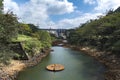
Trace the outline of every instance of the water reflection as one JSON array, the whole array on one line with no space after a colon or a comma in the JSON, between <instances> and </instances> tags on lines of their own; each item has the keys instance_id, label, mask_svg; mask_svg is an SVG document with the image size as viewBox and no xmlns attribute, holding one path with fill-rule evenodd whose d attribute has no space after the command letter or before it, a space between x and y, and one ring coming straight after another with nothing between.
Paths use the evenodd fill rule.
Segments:
<instances>
[{"instance_id":1,"label":"water reflection","mask_svg":"<svg viewBox=\"0 0 120 80\"><path fill-rule=\"evenodd\" d=\"M18 79L19 80L105 80L104 77L104 66L91 57L87 55L77 51L72 50L68 48L58 47L54 47L51 49L55 50L49 54L46 58L42 60L42 62L38 64L38 65L27 69L19 74ZM53 64L51 63L56 63L61 64L65 66L65 70L58 72L51 72L46 70L45 67L49 64Z\"/></svg>"}]
</instances>

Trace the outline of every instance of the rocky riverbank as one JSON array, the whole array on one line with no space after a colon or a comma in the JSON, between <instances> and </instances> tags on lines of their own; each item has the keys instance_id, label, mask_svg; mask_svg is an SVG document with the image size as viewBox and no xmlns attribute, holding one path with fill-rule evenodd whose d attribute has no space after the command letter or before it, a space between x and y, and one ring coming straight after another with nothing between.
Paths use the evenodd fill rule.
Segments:
<instances>
[{"instance_id":1,"label":"rocky riverbank","mask_svg":"<svg viewBox=\"0 0 120 80\"><path fill-rule=\"evenodd\" d=\"M120 57L116 56L115 54L103 52L97 50L92 48L87 47L83 47L75 46L68 45L65 47L69 47L73 49L82 51L86 53L91 56L92 56L98 60L98 61L102 63L106 66L107 70L105 73L105 80L120 80Z\"/></svg>"},{"instance_id":2,"label":"rocky riverbank","mask_svg":"<svg viewBox=\"0 0 120 80\"><path fill-rule=\"evenodd\" d=\"M22 61L18 60L12 60L10 65L6 66L4 66L0 67L0 80L16 80L18 73L28 67L34 66L38 64L42 59L48 55L50 51L49 50L44 53L40 54L39 54L28 60L20 60Z\"/></svg>"}]
</instances>

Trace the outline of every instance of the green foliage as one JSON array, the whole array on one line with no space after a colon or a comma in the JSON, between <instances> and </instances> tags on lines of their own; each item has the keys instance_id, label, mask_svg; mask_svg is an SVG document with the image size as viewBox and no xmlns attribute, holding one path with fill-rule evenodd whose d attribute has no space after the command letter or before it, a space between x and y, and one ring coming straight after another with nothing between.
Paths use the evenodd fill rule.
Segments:
<instances>
[{"instance_id":1,"label":"green foliage","mask_svg":"<svg viewBox=\"0 0 120 80\"><path fill-rule=\"evenodd\" d=\"M79 45L78 42L79 44L79 39L80 37L78 33L77 35L77 31L74 31L72 30L69 35L71 36L68 37L68 41L72 44Z\"/></svg>"},{"instance_id":2,"label":"green foliage","mask_svg":"<svg viewBox=\"0 0 120 80\"><path fill-rule=\"evenodd\" d=\"M37 38L33 38L29 36L25 35L20 35L20 33L15 41L22 42L32 40Z\"/></svg>"},{"instance_id":3,"label":"green foliage","mask_svg":"<svg viewBox=\"0 0 120 80\"><path fill-rule=\"evenodd\" d=\"M42 42L42 47L45 48L49 48L51 45L51 41L52 43L50 34L46 31L38 30L40 31L37 31L34 35L34 37L38 38L38 40Z\"/></svg>"},{"instance_id":4,"label":"green foliage","mask_svg":"<svg viewBox=\"0 0 120 80\"><path fill-rule=\"evenodd\" d=\"M17 19L15 15L11 13L6 13L8 14L0 14L0 42L6 43L4 42L10 42L13 37L17 37L17 33L18 27L17 28L18 23Z\"/></svg>"},{"instance_id":5,"label":"green foliage","mask_svg":"<svg viewBox=\"0 0 120 80\"><path fill-rule=\"evenodd\" d=\"M0 14L0 62L4 64L7 64L10 60L11 59L12 59L15 54L10 48L10 43L12 38L16 38L17 37L17 33L18 27L17 28L18 23L17 18L14 14L10 13L5 13L7 14Z\"/></svg>"},{"instance_id":6,"label":"green foliage","mask_svg":"<svg viewBox=\"0 0 120 80\"><path fill-rule=\"evenodd\" d=\"M45 31L40 31L38 27L33 24L27 24L19 23L17 19L16 15L15 15L11 12L9 12L5 14L2 13L2 5L3 7L2 1L4 0L0 0L0 47L1 45L0 50L0 63L2 63L7 64L10 60L11 58L12 60L13 56L20 56L18 55L12 51L11 46L10 47L12 41L13 42L23 42L23 47L25 50L29 55L29 56L33 56L38 53L40 53L40 50L44 48L49 48L51 45L51 38L49 33Z\"/></svg>"},{"instance_id":7,"label":"green foliage","mask_svg":"<svg viewBox=\"0 0 120 80\"><path fill-rule=\"evenodd\" d=\"M0 0L0 15L2 13L3 7L3 2L2 4L3 0Z\"/></svg>"},{"instance_id":8,"label":"green foliage","mask_svg":"<svg viewBox=\"0 0 120 80\"><path fill-rule=\"evenodd\" d=\"M118 54L119 54L120 50L120 40L118 41L117 42L113 44L112 49L112 51Z\"/></svg>"},{"instance_id":9,"label":"green foliage","mask_svg":"<svg viewBox=\"0 0 120 80\"><path fill-rule=\"evenodd\" d=\"M26 24L20 23L19 26L19 34L30 35L31 35L32 30L31 29L28 24Z\"/></svg>"},{"instance_id":10,"label":"green foliage","mask_svg":"<svg viewBox=\"0 0 120 80\"><path fill-rule=\"evenodd\" d=\"M40 53L40 51L42 47L42 43L36 38L29 36L25 35L21 35L19 34L17 39L13 39L13 42L22 42L23 47L26 53L27 51L28 55L32 57L33 56L38 53Z\"/></svg>"},{"instance_id":11,"label":"green foliage","mask_svg":"<svg viewBox=\"0 0 120 80\"><path fill-rule=\"evenodd\" d=\"M120 12L120 7L119 7L114 11L116 12Z\"/></svg>"},{"instance_id":12,"label":"green foliage","mask_svg":"<svg viewBox=\"0 0 120 80\"><path fill-rule=\"evenodd\" d=\"M33 37L37 39L42 43L42 47L45 48L49 48L51 45L51 41L52 43L51 39L52 39L50 35L47 31L39 30L40 29L36 26L32 24L22 24L22 22L19 26L20 30L19 31L20 34L27 35ZM23 40L26 39L25 36L23 36L20 38L23 38ZM19 36L17 40L21 39L19 38L21 37ZM28 38L27 37L27 39L28 39Z\"/></svg>"},{"instance_id":13,"label":"green foliage","mask_svg":"<svg viewBox=\"0 0 120 80\"><path fill-rule=\"evenodd\" d=\"M50 33L51 39L52 42L56 40L57 38L54 34Z\"/></svg>"},{"instance_id":14,"label":"green foliage","mask_svg":"<svg viewBox=\"0 0 120 80\"><path fill-rule=\"evenodd\" d=\"M51 47L51 37L49 33L45 31L39 30L38 27L32 24L26 24L20 23L19 26L19 34L17 38L13 38L12 41L17 42L22 42L23 43L23 47L26 53L27 51L28 55L32 57L33 56L37 54L38 53L40 53L41 49L47 48Z\"/></svg>"},{"instance_id":15,"label":"green foliage","mask_svg":"<svg viewBox=\"0 0 120 80\"><path fill-rule=\"evenodd\" d=\"M111 8L107 13L106 15L109 15L114 13L114 12Z\"/></svg>"},{"instance_id":16,"label":"green foliage","mask_svg":"<svg viewBox=\"0 0 120 80\"><path fill-rule=\"evenodd\" d=\"M28 25L32 31L32 33L34 33L38 31L39 30L38 26L36 26L33 24L28 24Z\"/></svg>"},{"instance_id":17,"label":"green foliage","mask_svg":"<svg viewBox=\"0 0 120 80\"><path fill-rule=\"evenodd\" d=\"M78 28L75 30L70 31L70 35L69 33L70 36L68 38L69 43L76 45L85 46L90 46L98 49L99 50L111 52L118 53L120 53L120 43L119 45L120 41L119 42L120 38L120 14L118 11L117 13L115 12L110 11L109 14L96 20L92 20L82 25Z\"/></svg>"},{"instance_id":18,"label":"green foliage","mask_svg":"<svg viewBox=\"0 0 120 80\"><path fill-rule=\"evenodd\" d=\"M6 65L10 63L10 61L14 55L15 56L17 55L11 50L10 49L10 45L8 44L4 45L6 44L0 43L0 47L1 45L0 50L0 63L4 64ZM2 64L0 64L0 65L1 65Z\"/></svg>"},{"instance_id":19,"label":"green foliage","mask_svg":"<svg viewBox=\"0 0 120 80\"><path fill-rule=\"evenodd\" d=\"M40 53L40 51L42 47L42 43L40 41L36 40L32 39L34 40L30 40L23 42L23 46L25 50L29 55L30 56L32 57L33 56L36 54Z\"/></svg>"},{"instance_id":20,"label":"green foliage","mask_svg":"<svg viewBox=\"0 0 120 80\"><path fill-rule=\"evenodd\" d=\"M48 32L39 30L40 31L35 32L37 33L31 33L35 35L31 36L23 35L18 35L17 41L16 39L13 39L14 42L18 41L23 43L23 47L26 53L27 51L28 55L32 57L37 54L40 53L41 49L48 48L51 46L51 38Z\"/></svg>"}]
</instances>

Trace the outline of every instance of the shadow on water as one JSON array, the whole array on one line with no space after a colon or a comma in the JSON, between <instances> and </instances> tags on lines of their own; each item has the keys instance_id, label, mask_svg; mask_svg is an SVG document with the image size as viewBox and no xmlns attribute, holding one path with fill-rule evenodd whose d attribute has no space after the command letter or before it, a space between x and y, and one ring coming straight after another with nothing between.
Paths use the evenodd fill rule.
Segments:
<instances>
[{"instance_id":1,"label":"shadow on water","mask_svg":"<svg viewBox=\"0 0 120 80\"><path fill-rule=\"evenodd\" d=\"M104 73L105 69L104 66L97 61L93 58L87 55L77 51L72 50L68 48L59 47L55 46L57 47L53 47L51 48L55 51L52 52L45 58L36 66L29 68L24 71L20 72L19 77L18 75L18 80L105 80L104 77ZM56 63L64 65L65 69L65 70L58 72L51 72L46 70L45 67L50 64L54 64L52 63Z\"/></svg>"}]
</instances>

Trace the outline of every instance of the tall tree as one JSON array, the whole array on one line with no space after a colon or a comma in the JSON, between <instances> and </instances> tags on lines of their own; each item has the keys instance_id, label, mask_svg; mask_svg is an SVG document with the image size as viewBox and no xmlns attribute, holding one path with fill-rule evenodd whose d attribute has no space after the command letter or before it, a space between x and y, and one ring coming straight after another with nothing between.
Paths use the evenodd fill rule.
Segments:
<instances>
[{"instance_id":1,"label":"tall tree","mask_svg":"<svg viewBox=\"0 0 120 80\"><path fill-rule=\"evenodd\" d=\"M10 13L5 13L7 14L0 14L0 41L4 42L2 43L6 42L10 42L10 41L12 38L17 36L18 24L17 18L14 14Z\"/></svg>"},{"instance_id":2,"label":"tall tree","mask_svg":"<svg viewBox=\"0 0 120 80\"><path fill-rule=\"evenodd\" d=\"M14 14L10 13L5 13L7 14L0 14L0 47L1 45L0 50L0 63L8 63L8 60L9 62L11 58L12 60L13 55L16 55L14 54L13 53L10 48L10 44L8 43L10 43L12 38L17 36L17 34L18 26L17 28L18 22L17 18Z\"/></svg>"},{"instance_id":3,"label":"tall tree","mask_svg":"<svg viewBox=\"0 0 120 80\"><path fill-rule=\"evenodd\" d=\"M36 37L42 42L44 48L45 47L50 47L51 45L51 41L52 43L50 34L46 31L44 31L40 30L35 33L39 36Z\"/></svg>"},{"instance_id":4,"label":"tall tree","mask_svg":"<svg viewBox=\"0 0 120 80\"><path fill-rule=\"evenodd\" d=\"M2 4L3 0L0 0L0 15L2 12L3 6L3 2Z\"/></svg>"}]
</instances>

